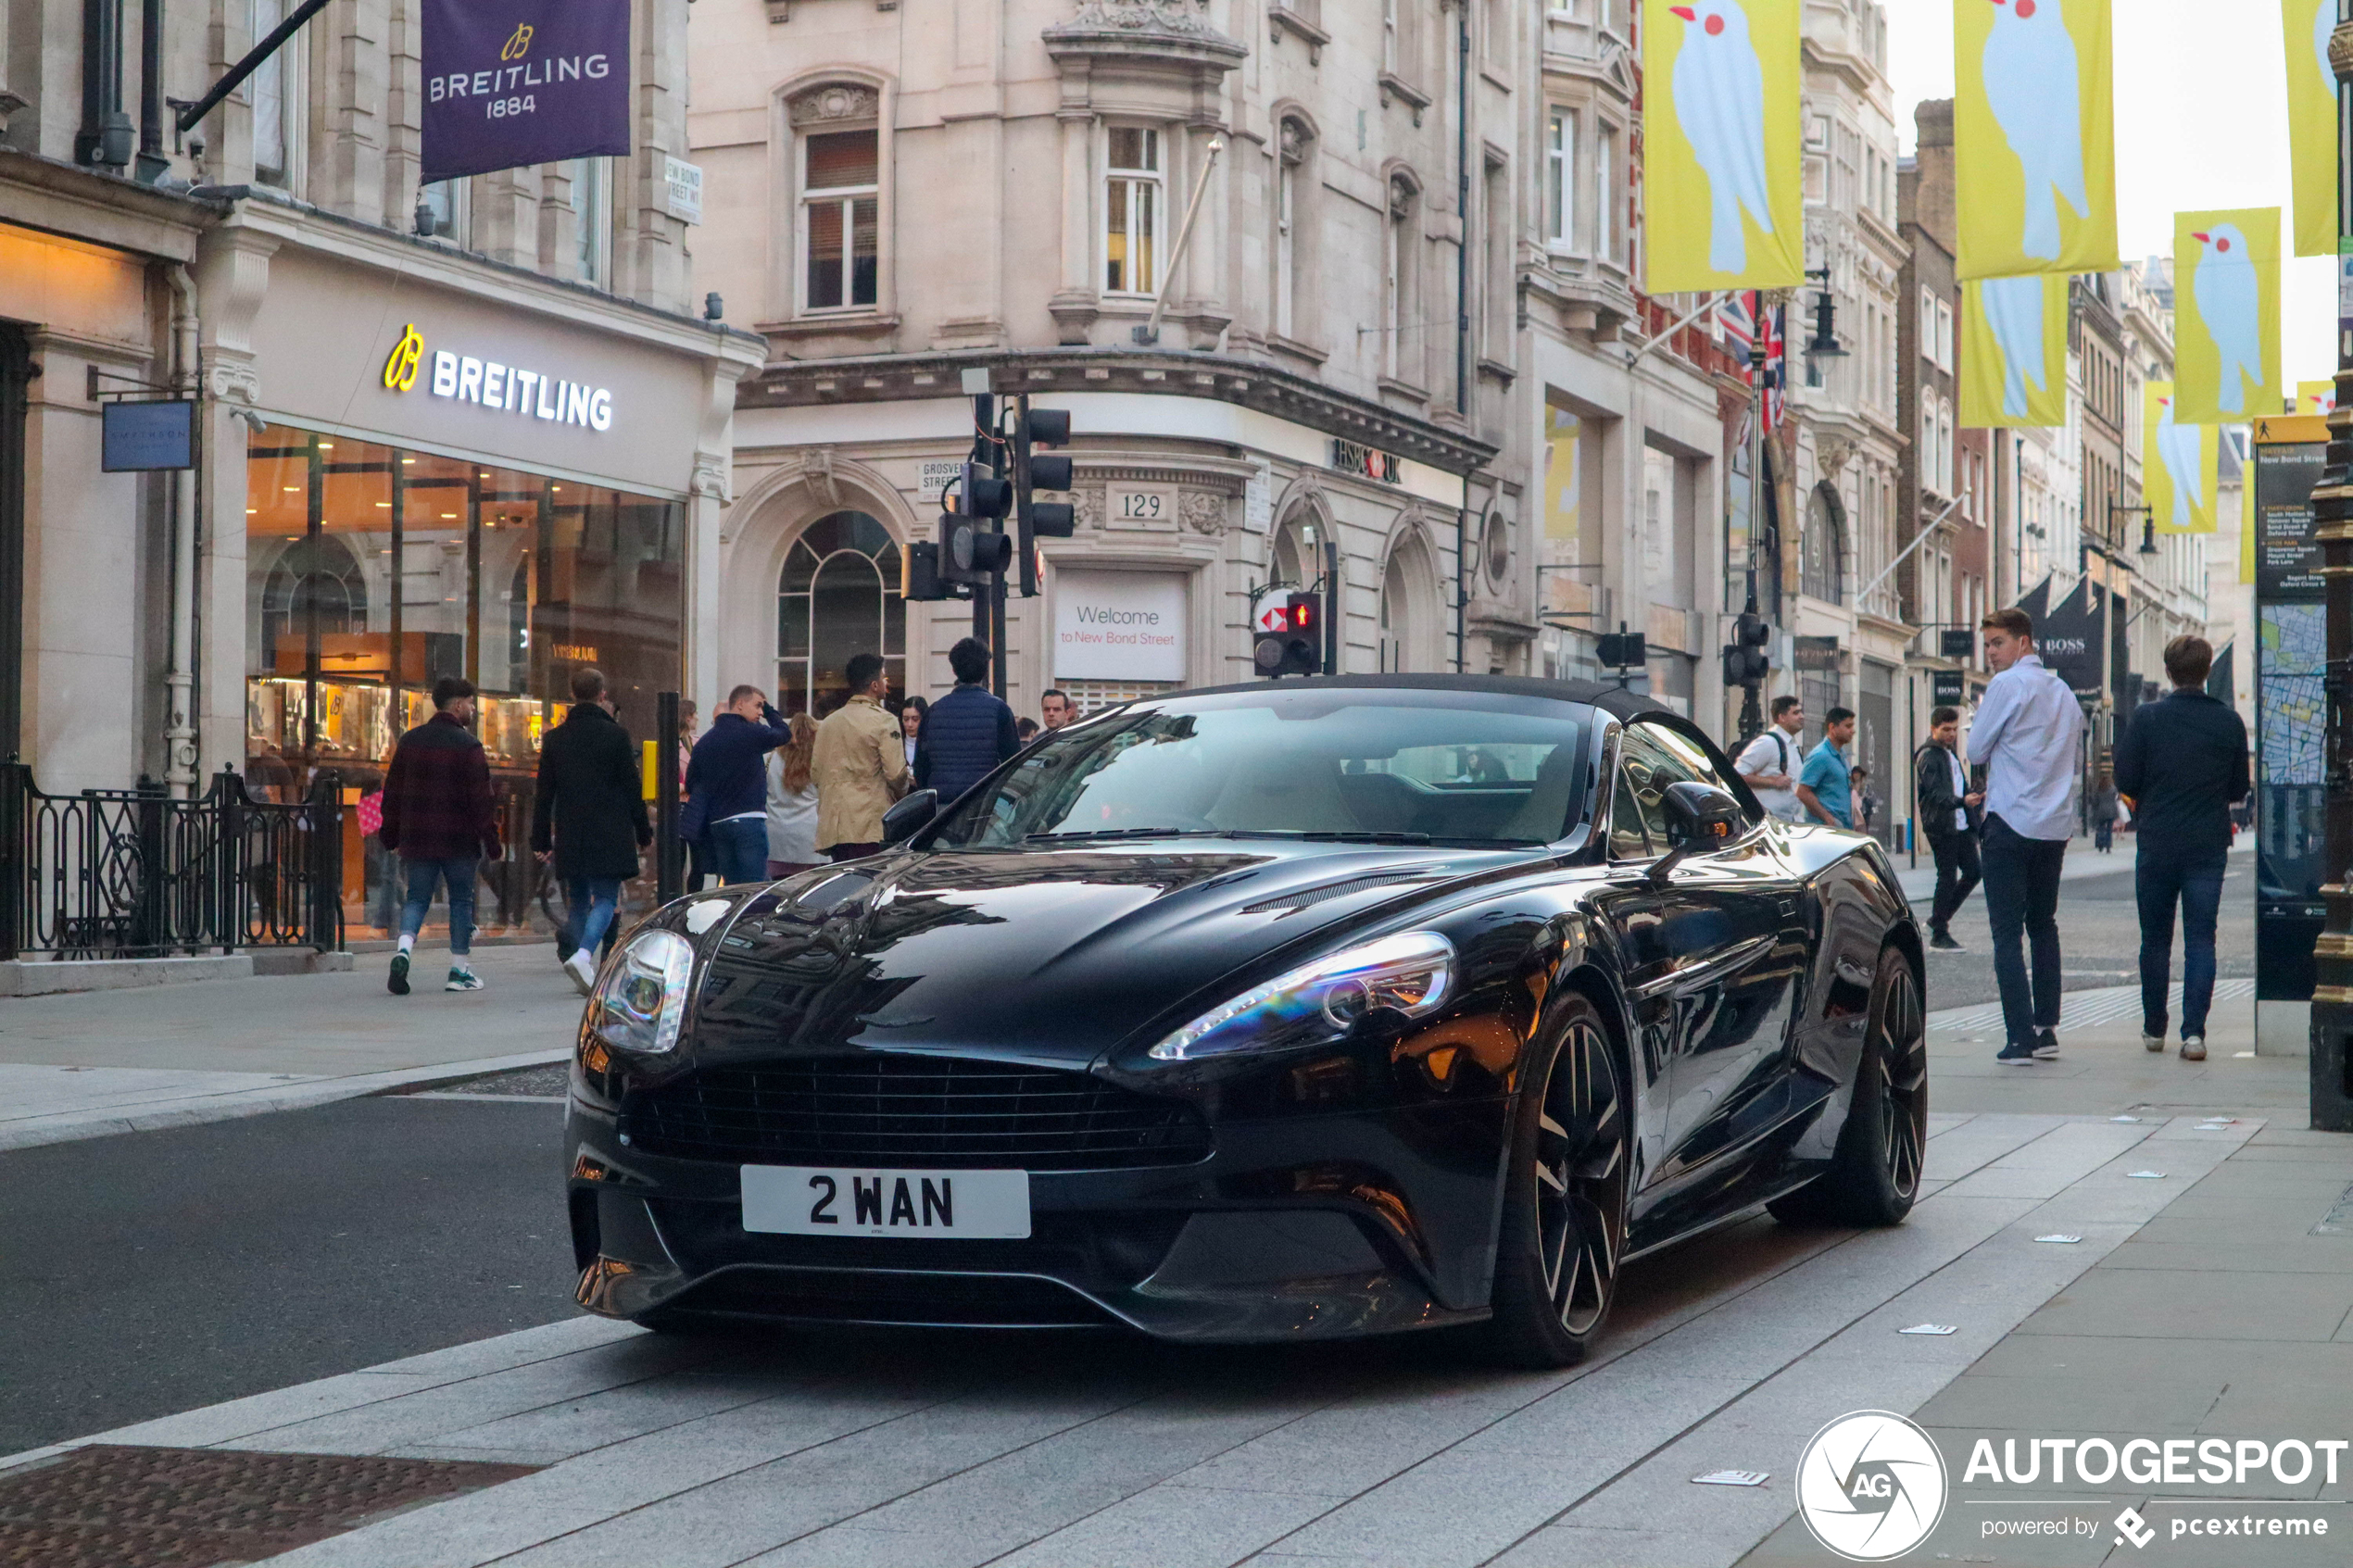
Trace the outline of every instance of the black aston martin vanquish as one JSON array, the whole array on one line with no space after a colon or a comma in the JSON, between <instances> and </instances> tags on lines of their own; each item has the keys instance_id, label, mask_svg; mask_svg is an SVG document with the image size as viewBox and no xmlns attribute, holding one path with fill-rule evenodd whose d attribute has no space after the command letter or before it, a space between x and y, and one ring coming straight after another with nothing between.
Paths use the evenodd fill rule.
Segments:
<instances>
[{"instance_id":1,"label":"black aston martin vanquish","mask_svg":"<svg viewBox=\"0 0 2353 1568\"><path fill-rule=\"evenodd\" d=\"M1700 730L1620 690L1527 679L1389 676L1288 681L1142 700L1047 735L958 801L902 800L876 858L671 903L635 933L602 973L580 1029L566 1139L571 1222L585 1308L665 1328L753 1319L1037 1327L1116 1324L1190 1341L1292 1339L1483 1323L1501 1354L1524 1364L1573 1361L1601 1335L1625 1260L1764 1204L1782 1218L1891 1224L1907 1214L1920 1176L1926 1101L1920 938L1885 855L1862 835L1771 822Z\"/></svg>"}]
</instances>

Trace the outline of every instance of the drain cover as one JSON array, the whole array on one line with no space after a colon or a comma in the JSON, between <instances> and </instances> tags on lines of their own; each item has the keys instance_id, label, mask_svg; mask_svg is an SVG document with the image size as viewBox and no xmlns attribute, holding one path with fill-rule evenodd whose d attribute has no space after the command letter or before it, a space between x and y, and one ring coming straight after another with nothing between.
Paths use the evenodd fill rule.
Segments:
<instances>
[{"instance_id":1,"label":"drain cover","mask_svg":"<svg viewBox=\"0 0 2353 1568\"><path fill-rule=\"evenodd\" d=\"M529 1466L388 1458L94 1445L0 1474L0 1565L47 1568L196 1568L258 1561L351 1529L393 1512L531 1474Z\"/></svg>"}]
</instances>

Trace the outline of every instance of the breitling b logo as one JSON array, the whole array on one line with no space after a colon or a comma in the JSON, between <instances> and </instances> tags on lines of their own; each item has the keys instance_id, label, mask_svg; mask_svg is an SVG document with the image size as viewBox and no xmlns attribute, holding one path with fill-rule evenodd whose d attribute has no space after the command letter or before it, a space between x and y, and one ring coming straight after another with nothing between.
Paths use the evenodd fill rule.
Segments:
<instances>
[{"instance_id":1,"label":"breitling b logo","mask_svg":"<svg viewBox=\"0 0 2353 1568\"><path fill-rule=\"evenodd\" d=\"M529 23L519 24L515 32L502 47L499 57L503 61L522 58L527 53L533 38L535 30Z\"/></svg>"},{"instance_id":2,"label":"breitling b logo","mask_svg":"<svg viewBox=\"0 0 2353 1568\"><path fill-rule=\"evenodd\" d=\"M411 323L405 325L401 337L397 340L385 362L383 374L383 383L387 389L401 393L411 390L418 381L423 343L417 325Z\"/></svg>"}]
</instances>

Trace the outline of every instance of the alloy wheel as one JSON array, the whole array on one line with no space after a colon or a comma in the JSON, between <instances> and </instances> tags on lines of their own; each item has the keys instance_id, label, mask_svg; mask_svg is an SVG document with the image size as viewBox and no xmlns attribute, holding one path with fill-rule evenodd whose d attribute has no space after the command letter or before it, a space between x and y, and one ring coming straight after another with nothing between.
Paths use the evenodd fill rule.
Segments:
<instances>
[{"instance_id":1,"label":"alloy wheel","mask_svg":"<svg viewBox=\"0 0 2353 1568\"><path fill-rule=\"evenodd\" d=\"M1897 1196L1907 1200L1914 1195L1921 1175L1926 1132L1927 1103L1924 1020L1918 985L1910 965L1898 958L1880 1010L1869 1057L1880 1076L1882 1101L1881 1154L1892 1185Z\"/></svg>"},{"instance_id":2,"label":"alloy wheel","mask_svg":"<svg viewBox=\"0 0 2353 1568\"><path fill-rule=\"evenodd\" d=\"M1611 1300L1623 1241L1627 1189L1626 1118L1623 1098L1606 1041L1598 1027L1580 1021L1570 1032L1554 1060L1539 1116L1534 1165L1538 1255L1553 1310L1567 1333L1582 1336L1597 1326Z\"/></svg>"}]
</instances>

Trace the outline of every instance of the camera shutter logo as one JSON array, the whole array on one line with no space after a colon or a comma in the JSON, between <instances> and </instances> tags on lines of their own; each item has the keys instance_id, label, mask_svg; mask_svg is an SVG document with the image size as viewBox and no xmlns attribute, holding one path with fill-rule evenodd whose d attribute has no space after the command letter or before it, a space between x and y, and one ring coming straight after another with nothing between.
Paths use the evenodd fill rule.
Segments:
<instances>
[{"instance_id":1,"label":"camera shutter logo","mask_svg":"<svg viewBox=\"0 0 2353 1568\"><path fill-rule=\"evenodd\" d=\"M1852 1562L1877 1562L1899 1557L1925 1540L1938 1523L1947 1499L1947 1477L1941 1453L1928 1435L1909 1420L1891 1412L1869 1411L1850 1413L1827 1424L1808 1442L1800 1461L1796 1483L1799 1511L1811 1533L1829 1550Z\"/></svg>"},{"instance_id":2,"label":"camera shutter logo","mask_svg":"<svg viewBox=\"0 0 2353 1568\"><path fill-rule=\"evenodd\" d=\"M384 364L382 383L389 390L405 393L414 388L418 380L423 346L423 341L417 326L412 323L406 325Z\"/></svg>"}]
</instances>

